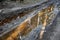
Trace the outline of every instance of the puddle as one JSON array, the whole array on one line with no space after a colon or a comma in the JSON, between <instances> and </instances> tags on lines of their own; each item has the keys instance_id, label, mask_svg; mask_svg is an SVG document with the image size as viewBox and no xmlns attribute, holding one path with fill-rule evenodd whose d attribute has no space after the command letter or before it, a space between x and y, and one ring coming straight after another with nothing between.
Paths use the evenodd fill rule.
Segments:
<instances>
[{"instance_id":1,"label":"puddle","mask_svg":"<svg viewBox=\"0 0 60 40\"><path fill-rule=\"evenodd\" d=\"M36 28L40 25L42 25L41 28L42 26L41 31L41 33L39 30L40 34L40 37L38 37L42 39L45 29L46 26L49 25L55 16L55 14L53 14L54 7L55 6L51 5L47 8L43 9L40 11L38 11L36 15L35 15L31 18L29 17L24 21L15 29L14 30L13 32L9 33L8 37L4 39L9 40L16 40L20 39L27 35L32 31L34 31L32 30ZM30 36L26 36L28 37ZM42 33L42 31L43 31L43 32ZM26 37L25 37L25 38L26 38Z\"/></svg>"}]
</instances>

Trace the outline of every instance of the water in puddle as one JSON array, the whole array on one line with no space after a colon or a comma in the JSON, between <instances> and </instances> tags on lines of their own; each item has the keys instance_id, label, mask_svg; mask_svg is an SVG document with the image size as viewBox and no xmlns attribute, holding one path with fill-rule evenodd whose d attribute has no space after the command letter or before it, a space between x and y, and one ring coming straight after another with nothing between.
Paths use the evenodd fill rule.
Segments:
<instances>
[{"instance_id":1,"label":"water in puddle","mask_svg":"<svg viewBox=\"0 0 60 40\"><path fill-rule=\"evenodd\" d=\"M31 19L27 18L28 20L25 21L22 24L18 26L18 28L15 29L15 31L13 33L11 33L11 35L7 38L7 40L10 38L11 40L20 40L22 38L24 39L23 37L27 38L27 37L30 37L28 36L26 37L26 35L28 35L31 32L32 35L32 32L31 31L33 31L33 29L36 29L39 25L43 25L41 26L42 27L41 29L44 31L45 30L45 28L48 24L50 24L51 21L52 20L51 18L55 18L53 16L50 15L55 15L53 13L50 12L54 9L52 9L53 7L52 6L42 10L42 11L37 12L37 14L33 17ZM40 36L42 38L44 32L41 31L41 32L39 31L38 32L40 32ZM35 35L35 37L38 35ZM50 18L50 17L52 17ZM42 32L42 34L41 33ZM15 38L13 39L13 38ZM37 33L36 33L37 34ZM33 35L34 36L34 35ZM17 38L16 37L17 37ZM30 39L29 40L30 40Z\"/></svg>"}]
</instances>

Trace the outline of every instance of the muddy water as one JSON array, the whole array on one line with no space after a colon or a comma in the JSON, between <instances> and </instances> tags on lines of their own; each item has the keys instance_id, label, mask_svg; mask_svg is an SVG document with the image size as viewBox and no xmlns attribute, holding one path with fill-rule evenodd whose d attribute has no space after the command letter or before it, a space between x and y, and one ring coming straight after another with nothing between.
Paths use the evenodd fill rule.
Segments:
<instances>
[{"instance_id":1,"label":"muddy water","mask_svg":"<svg viewBox=\"0 0 60 40\"><path fill-rule=\"evenodd\" d=\"M48 23L50 23L49 20L48 20L50 16L48 15L48 13L50 13L50 15L52 14L50 13L52 10L51 8L53 8L53 6L49 7L47 9L44 9L36 14L35 16L29 19L29 17L24 21L18 27L8 34L8 35L6 35L5 37L2 37L3 40L18 40L19 39L20 40L22 38L24 39L23 37L29 34L29 33L31 34L32 33L34 32L33 29L34 29L36 28L39 29L40 28L40 26L38 27L38 25L42 25L41 27L44 27L49 24ZM40 33L40 30L39 31L37 30L37 33L36 34L39 34ZM45 23L47 24L44 26ZM44 35L42 35L40 37ZM46 16L47 13L47 16ZM44 31L45 29L43 30ZM29 37L29 36L26 36ZM46 12L46 11L48 11ZM34 34L33 35L34 36ZM6 37L6 36L8 36ZM48 9L48 10L47 10ZM47 21L48 20L48 21ZM38 27L38 28L37 27ZM32 32L31 31L32 31ZM30 33L31 32L31 33ZM25 38L26 38L26 37ZM30 38L29 39L30 39Z\"/></svg>"},{"instance_id":2,"label":"muddy water","mask_svg":"<svg viewBox=\"0 0 60 40\"><path fill-rule=\"evenodd\" d=\"M44 27L44 23L46 22L46 25L45 26L51 23L50 23L52 19L49 19L50 17L55 18L50 15L54 15L53 13L50 13L50 12L52 12L53 9L53 6L50 7L48 7L48 9L44 9L41 12L38 12L38 15L35 15L33 18L31 18L30 22L31 23L29 27L33 27L31 28L31 31L28 30L28 32L26 32L27 34L26 34L25 35L23 34L23 36L21 35L19 37L21 40L35 40L35 38L33 38L34 35L36 37L35 35L37 35L38 33L35 34L35 35L31 33L34 33L34 30L35 30L36 33L37 27L38 25L43 25L43 26L40 27ZM42 35L40 35L40 37L43 36L43 34ZM45 22L44 20L46 20ZM47 16L46 16L47 13ZM37 31L40 32L40 31ZM47 21L47 20L49 20ZM33 35L31 36L31 35ZM49 14L48 13L49 13ZM37 16L37 17L36 16ZM29 29L30 29L30 28ZM35 29L36 28L36 29ZM34 29L34 30L33 30ZM42 31L41 32L42 32ZM31 38L32 37L32 38ZM38 38L39 38L39 37Z\"/></svg>"}]
</instances>

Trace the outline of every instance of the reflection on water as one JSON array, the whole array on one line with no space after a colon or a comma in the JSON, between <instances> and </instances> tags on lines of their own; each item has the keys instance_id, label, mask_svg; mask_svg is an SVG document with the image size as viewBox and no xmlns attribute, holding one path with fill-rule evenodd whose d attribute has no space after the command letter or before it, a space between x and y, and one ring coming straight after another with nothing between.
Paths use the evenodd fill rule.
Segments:
<instances>
[{"instance_id":1,"label":"reflection on water","mask_svg":"<svg viewBox=\"0 0 60 40\"><path fill-rule=\"evenodd\" d=\"M31 24L30 24L29 28L27 29L27 31L25 31L26 32L26 34L24 33L23 36L20 35L20 39L21 39L21 37L23 37L29 34L30 31L32 31L32 29L33 29L39 25L41 25L42 23L43 26L41 32L40 32L40 39L42 39L45 28L48 24L50 24L53 18L53 19L55 14L53 14L53 12L52 12L54 9L53 8L55 7L51 5L51 6L49 6L48 8L46 8L41 11L38 12L38 14L31 18L30 21ZM28 29L29 29L29 30ZM30 29L31 29L31 30ZM27 32L28 31L28 32ZM25 34L25 35L24 34Z\"/></svg>"},{"instance_id":2,"label":"reflection on water","mask_svg":"<svg viewBox=\"0 0 60 40\"><path fill-rule=\"evenodd\" d=\"M49 23L50 25L51 20L53 19L55 14L54 15L52 11L55 10L53 8L55 7L52 5L47 8L40 10L42 11L37 12L37 13L34 17L33 16L30 20L29 17L24 21L15 29L10 33L9 33L7 37L6 37L3 39L10 40L16 40L20 39L24 36L25 36L32 31L32 29L36 28L38 25L43 25L42 29L40 33L40 39L42 39L45 28Z\"/></svg>"},{"instance_id":3,"label":"reflection on water","mask_svg":"<svg viewBox=\"0 0 60 40\"><path fill-rule=\"evenodd\" d=\"M39 11L39 15L38 15L40 20L40 24L41 22L43 24L42 31L40 33L40 39L42 39L45 29L46 26L49 25L54 17L55 14L53 14L54 6L53 5L49 6L50 7L43 9L40 13Z\"/></svg>"}]
</instances>

